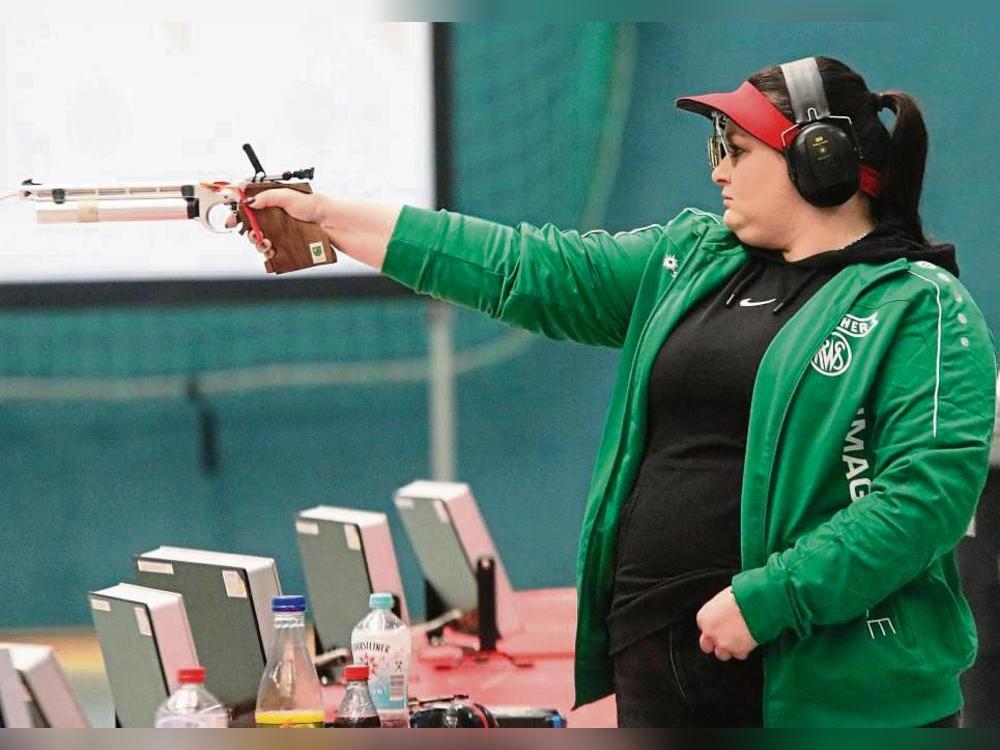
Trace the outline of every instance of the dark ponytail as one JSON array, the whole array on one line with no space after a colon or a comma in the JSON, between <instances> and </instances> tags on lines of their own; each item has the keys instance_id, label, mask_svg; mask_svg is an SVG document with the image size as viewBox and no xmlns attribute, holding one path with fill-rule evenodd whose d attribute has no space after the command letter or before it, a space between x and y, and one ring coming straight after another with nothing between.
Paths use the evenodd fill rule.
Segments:
<instances>
[{"instance_id":1,"label":"dark ponytail","mask_svg":"<svg viewBox=\"0 0 1000 750\"><path fill-rule=\"evenodd\" d=\"M871 201L875 221L890 219L900 222L915 239L926 244L919 208L928 144L926 128L917 102L909 95L900 91L890 91L880 94L869 91L864 78L840 61L825 57L816 57L831 113L851 117L863 154L863 162L881 173L882 187L880 197ZM779 66L768 66L747 79L789 119L794 117L783 75ZM879 109L890 109L896 116L891 135L877 114Z\"/></svg>"},{"instance_id":2,"label":"dark ponytail","mask_svg":"<svg viewBox=\"0 0 1000 750\"><path fill-rule=\"evenodd\" d=\"M876 204L881 211L895 214L921 242L925 243L919 209L928 145L927 133L923 117L916 101L909 95L900 91L888 91L879 96L879 104L895 113L895 121L884 165L881 170L883 182L882 194Z\"/></svg>"}]
</instances>

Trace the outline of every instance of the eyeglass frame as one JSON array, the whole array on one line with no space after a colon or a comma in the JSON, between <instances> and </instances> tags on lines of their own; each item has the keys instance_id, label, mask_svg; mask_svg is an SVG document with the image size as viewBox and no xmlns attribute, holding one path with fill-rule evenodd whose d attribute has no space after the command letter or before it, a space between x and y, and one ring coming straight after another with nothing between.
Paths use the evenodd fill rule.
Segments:
<instances>
[{"instance_id":1,"label":"eyeglass frame","mask_svg":"<svg viewBox=\"0 0 1000 750\"><path fill-rule=\"evenodd\" d=\"M726 156L731 155L731 148L725 133L725 126L728 121L727 116L715 110L711 115L715 132L708 140L707 144L709 165L712 170L716 169Z\"/></svg>"}]
</instances>

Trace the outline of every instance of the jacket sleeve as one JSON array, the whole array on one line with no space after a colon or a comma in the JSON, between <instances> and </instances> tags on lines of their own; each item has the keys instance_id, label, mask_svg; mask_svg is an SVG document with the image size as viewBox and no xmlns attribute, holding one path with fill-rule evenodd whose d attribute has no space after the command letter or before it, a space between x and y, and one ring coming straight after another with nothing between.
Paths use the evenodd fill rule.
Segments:
<instances>
[{"instance_id":1,"label":"jacket sleeve","mask_svg":"<svg viewBox=\"0 0 1000 750\"><path fill-rule=\"evenodd\" d=\"M614 235L599 230L582 235L575 231L561 231L549 223L539 228L526 223L512 227L451 212L404 207L396 224L382 269L385 274L420 293L477 310L506 323L560 339L569 339L586 344L622 346L641 278L648 259L665 230L659 225Z\"/></svg>"},{"instance_id":2,"label":"jacket sleeve","mask_svg":"<svg viewBox=\"0 0 1000 750\"><path fill-rule=\"evenodd\" d=\"M872 420L873 476L871 491L796 541L792 548L771 554L764 566L742 572L733 578L733 592L750 632L758 643L766 643L790 627L802 638L816 625L834 625L853 619L911 581L940 556L954 548L967 530L986 480L995 415L996 367L993 341L980 312L968 298L958 307L948 287L936 292L932 286L905 305L902 321L871 388L869 407Z\"/></svg>"}]
</instances>

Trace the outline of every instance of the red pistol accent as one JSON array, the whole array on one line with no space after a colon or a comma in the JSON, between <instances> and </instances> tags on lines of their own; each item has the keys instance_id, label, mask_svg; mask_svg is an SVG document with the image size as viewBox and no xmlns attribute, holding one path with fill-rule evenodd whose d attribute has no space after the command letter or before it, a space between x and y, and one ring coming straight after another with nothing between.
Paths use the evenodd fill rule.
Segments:
<instances>
[{"instance_id":1,"label":"red pistol accent","mask_svg":"<svg viewBox=\"0 0 1000 750\"><path fill-rule=\"evenodd\" d=\"M253 236L256 244L260 245L264 243L265 239L253 210L247 203L244 189L237 187L238 194L240 199L240 203L246 215L251 226Z\"/></svg>"}]
</instances>

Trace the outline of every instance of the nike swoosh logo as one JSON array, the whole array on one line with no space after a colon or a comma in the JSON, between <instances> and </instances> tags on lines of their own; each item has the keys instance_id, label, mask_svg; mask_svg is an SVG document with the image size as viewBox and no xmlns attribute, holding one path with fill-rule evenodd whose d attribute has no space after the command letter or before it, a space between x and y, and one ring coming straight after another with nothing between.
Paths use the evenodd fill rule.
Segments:
<instances>
[{"instance_id":1,"label":"nike swoosh logo","mask_svg":"<svg viewBox=\"0 0 1000 750\"><path fill-rule=\"evenodd\" d=\"M740 301L740 306L745 307L750 307L764 305L772 303L777 301L775 297L771 299L762 301L751 301L749 298L745 298Z\"/></svg>"}]
</instances>

